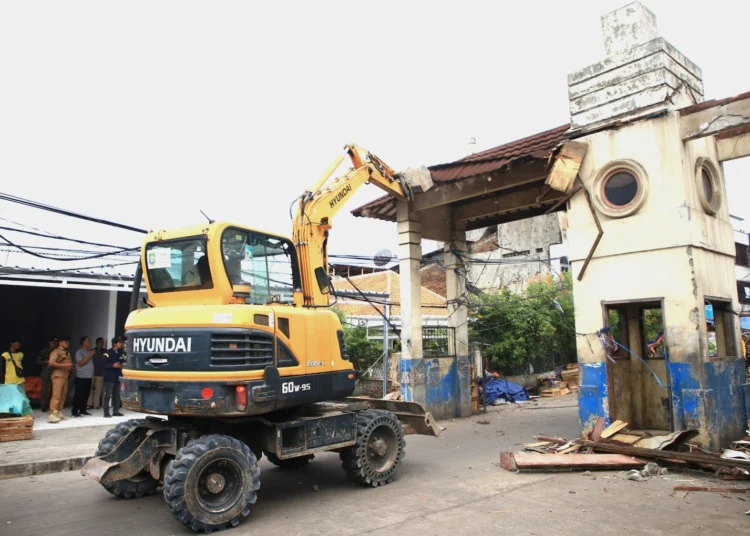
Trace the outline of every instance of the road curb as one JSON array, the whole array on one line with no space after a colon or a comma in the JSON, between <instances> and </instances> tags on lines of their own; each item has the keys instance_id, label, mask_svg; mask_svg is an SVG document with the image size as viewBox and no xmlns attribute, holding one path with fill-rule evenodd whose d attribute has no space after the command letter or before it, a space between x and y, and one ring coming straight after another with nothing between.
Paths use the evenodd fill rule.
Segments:
<instances>
[{"instance_id":1,"label":"road curb","mask_svg":"<svg viewBox=\"0 0 750 536\"><path fill-rule=\"evenodd\" d=\"M80 456L69 458L17 463L14 464L0 465L0 480L32 476L77 470L80 470L85 463L94 456Z\"/></svg>"}]
</instances>

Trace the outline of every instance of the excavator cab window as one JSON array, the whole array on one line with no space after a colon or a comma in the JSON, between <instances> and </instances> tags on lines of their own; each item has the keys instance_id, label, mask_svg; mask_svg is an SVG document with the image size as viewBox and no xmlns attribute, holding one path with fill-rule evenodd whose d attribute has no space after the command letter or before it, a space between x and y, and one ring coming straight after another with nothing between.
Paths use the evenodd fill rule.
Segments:
<instances>
[{"instance_id":1,"label":"excavator cab window","mask_svg":"<svg viewBox=\"0 0 750 536\"><path fill-rule=\"evenodd\" d=\"M246 302L257 304L265 304L272 301L291 302L297 276L293 249L289 243L283 239L251 231L229 228L222 234L222 253L229 280L234 285L249 286L251 290Z\"/></svg>"},{"instance_id":2,"label":"excavator cab window","mask_svg":"<svg viewBox=\"0 0 750 536\"><path fill-rule=\"evenodd\" d=\"M206 241L205 236L150 243L146 249L146 256L147 274L152 291L157 293L162 292L209 289L213 288L213 282L206 252Z\"/></svg>"}]
</instances>

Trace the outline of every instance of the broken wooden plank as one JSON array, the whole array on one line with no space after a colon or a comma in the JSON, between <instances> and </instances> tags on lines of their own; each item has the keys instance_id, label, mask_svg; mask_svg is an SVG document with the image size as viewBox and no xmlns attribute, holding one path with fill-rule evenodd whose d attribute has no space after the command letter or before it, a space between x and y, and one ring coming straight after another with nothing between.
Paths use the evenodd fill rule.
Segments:
<instances>
[{"instance_id":1,"label":"broken wooden plank","mask_svg":"<svg viewBox=\"0 0 750 536\"><path fill-rule=\"evenodd\" d=\"M677 485L672 488L676 491L698 491L707 492L730 493L750 493L750 488L719 487L692 486L682 485Z\"/></svg>"},{"instance_id":2,"label":"broken wooden plank","mask_svg":"<svg viewBox=\"0 0 750 536\"><path fill-rule=\"evenodd\" d=\"M550 187L561 192L569 193L572 189L582 162L588 147L588 143L577 141L566 141L560 149L551 171L545 182Z\"/></svg>"},{"instance_id":3,"label":"broken wooden plank","mask_svg":"<svg viewBox=\"0 0 750 536\"><path fill-rule=\"evenodd\" d=\"M685 461L695 463L731 467L738 467L746 469L750 469L750 462L739 460L735 460L723 459L717 456L709 456L704 454L667 451L620 445L609 443L596 443L591 441L581 440L578 443L584 446L590 446L599 451L624 454L646 458L652 458L666 460L672 459Z\"/></svg>"},{"instance_id":4,"label":"broken wooden plank","mask_svg":"<svg viewBox=\"0 0 750 536\"><path fill-rule=\"evenodd\" d=\"M507 470L559 470L592 469L611 470L615 468L640 468L644 465L644 461L630 456L607 454L568 454L564 456L553 454L543 454L519 452L506 452L500 453L500 465Z\"/></svg>"},{"instance_id":5,"label":"broken wooden plank","mask_svg":"<svg viewBox=\"0 0 750 536\"><path fill-rule=\"evenodd\" d=\"M592 440L596 442L600 441L602 432L603 432L606 426L606 419L603 417L598 417L591 435Z\"/></svg>"},{"instance_id":6,"label":"broken wooden plank","mask_svg":"<svg viewBox=\"0 0 750 536\"><path fill-rule=\"evenodd\" d=\"M628 426L629 423L619 420L617 420L614 422L601 433L601 438L605 439L615 434L621 430Z\"/></svg>"},{"instance_id":7,"label":"broken wooden plank","mask_svg":"<svg viewBox=\"0 0 750 536\"><path fill-rule=\"evenodd\" d=\"M541 435L539 435L535 437L539 441L546 441L550 443L554 443L559 445L563 445L569 442L568 440L563 438L557 437L552 437Z\"/></svg>"},{"instance_id":8,"label":"broken wooden plank","mask_svg":"<svg viewBox=\"0 0 750 536\"><path fill-rule=\"evenodd\" d=\"M556 454L560 455L564 454L568 454L573 452L577 452L582 447L579 445L574 445L572 446L567 448L560 451L557 451Z\"/></svg>"},{"instance_id":9,"label":"broken wooden plank","mask_svg":"<svg viewBox=\"0 0 750 536\"><path fill-rule=\"evenodd\" d=\"M622 443L628 445L633 445L643 439L642 436L623 433L616 433L607 440Z\"/></svg>"},{"instance_id":10,"label":"broken wooden plank","mask_svg":"<svg viewBox=\"0 0 750 536\"><path fill-rule=\"evenodd\" d=\"M533 443L524 445L526 449L527 448L535 448L549 445L552 443L548 441L540 441Z\"/></svg>"}]
</instances>

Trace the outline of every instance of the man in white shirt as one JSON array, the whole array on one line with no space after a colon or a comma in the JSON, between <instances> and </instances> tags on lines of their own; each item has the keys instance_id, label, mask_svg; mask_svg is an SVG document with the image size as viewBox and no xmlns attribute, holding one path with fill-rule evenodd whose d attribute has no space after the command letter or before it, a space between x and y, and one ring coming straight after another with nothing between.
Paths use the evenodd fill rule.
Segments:
<instances>
[{"instance_id":1,"label":"man in white shirt","mask_svg":"<svg viewBox=\"0 0 750 536\"><path fill-rule=\"evenodd\" d=\"M86 409L87 403L91 389L92 380L94 373L94 364L92 360L95 354L95 350L91 350L91 342L88 336L81 337L81 349L77 351L74 358L76 367L75 388L72 412L72 417L81 417L91 415Z\"/></svg>"}]
</instances>

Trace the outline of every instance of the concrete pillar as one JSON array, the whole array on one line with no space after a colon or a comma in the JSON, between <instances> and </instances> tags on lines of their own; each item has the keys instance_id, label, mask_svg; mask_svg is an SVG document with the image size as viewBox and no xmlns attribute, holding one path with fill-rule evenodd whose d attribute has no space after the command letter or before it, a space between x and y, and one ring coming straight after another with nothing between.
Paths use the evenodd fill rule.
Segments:
<instances>
[{"instance_id":1,"label":"concrete pillar","mask_svg":"<svg viewBox=\"0 0 750 536\"><path fill-rule=\"evenodd\" d=\"M468 337L468 309L466 303L466 284L468 273L465 261L459 257L467 252L465 225L452 219L451 240L444 245L444 261L446 269L448 324L452 328L453 345L455 352L454 382L455 386L453 405L455 414L460 417L466 417L472 415L471 400L471 359Z\"/></svg>"},{"instance_id":2,"label":"concrete pillar","mask_svg":"<svg viewBox=\"0 0 750 536\"><path fill-rule=\"evenodd\" d=\"M454 347L456 356L469 356L468 331L468 310L465 302L466 296L466 279L469 271L465 268L466 263L458 256L467 252L465 226L454 224L451 236L452 240L444 245L444 261L446 269L446 282L448 317L448 325L454 329L455 343Z\"/></svg>"},{"instance_id":3,"label":"concrete pillar","mask_svg":"<svg viewBox=\"0 0 750 536\"><path fill-rule=\"evenodd\" d=\"M115 333L116 329L116 320L118 291L109 291L106 302L107 306L106 317L106 326L105 345L108 346L111 342L111 338L115 336L123 336L125 333Z\"/></svg>"},{"instance_id":4,"label":"concrete pillar","mask_svg":"<svg viewBox=\"0 0 750 536\"><path fill-rule=\"evenodd\" d=\"M422 336L421 293L421 274L420 270L422 257L421 246L421 227L416 214L407 201L399 201L397 211L399 243L400 282L401 328L402 359L418 359L423 357Z\"/></svg>"}]
</instances>

